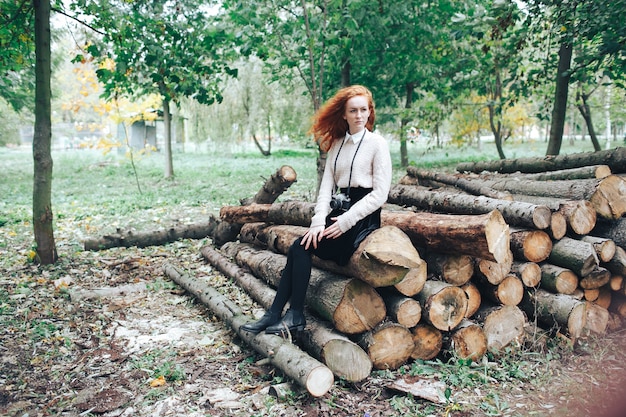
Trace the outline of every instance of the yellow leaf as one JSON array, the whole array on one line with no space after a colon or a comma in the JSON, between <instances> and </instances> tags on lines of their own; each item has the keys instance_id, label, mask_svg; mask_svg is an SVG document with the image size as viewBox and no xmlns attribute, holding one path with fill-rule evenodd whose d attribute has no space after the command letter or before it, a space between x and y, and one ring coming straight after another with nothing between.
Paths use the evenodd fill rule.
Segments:
<instances>
[{"instance_id":1,"label":"yellow leaf","mask_svg":"<svg viewBox=\"0 0 626 417\"><path fill-rule=\"evenodd\" d=\"M165 377L162 375L157 378L151 381L150 384L151 387L157 387L164 386L166 383Z\"/></svg>"}]
</instances>

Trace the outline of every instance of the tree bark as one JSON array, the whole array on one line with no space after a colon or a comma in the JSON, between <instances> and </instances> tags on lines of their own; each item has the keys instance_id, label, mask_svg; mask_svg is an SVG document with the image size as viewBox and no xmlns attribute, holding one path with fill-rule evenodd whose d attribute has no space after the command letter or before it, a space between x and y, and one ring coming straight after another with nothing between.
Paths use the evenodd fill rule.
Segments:
<instances>
[{"instance_id":1,"label":"tree bark","mask_svg":"<svg viewBox=\"0 0 626 417\"><path fill-rule=\"evenodd\" d=\"M596 236L607 238L613 240L618 247L626 248L626 217L623 218L610 221L608 220L600 220L596 225L591 233Z\"/></svg>"},{"instance_id":2,"label":"tree bark","mask_svg":"<svg viewBox=\"0 0 626 417\"><path fill-rule=\"evenodd\" d=\"M621 276L626 276L626 250L620 246L616 246L616 250L614 255L610 261L603 264L604 268L605 267L614 274L623 275Z\"/></svg>"},{"instance_id":3,"label":"tree bark","mask_svg":"<svg viewBox=\"0 0 626 417\"><path fill-rule=\"evenodd\" d=\"M512 257L509 246L509 237L508 226L498 211L493 211L483 215L467 216L427 213L415 213L407 211L396 211L382 210L382 225L393 225L404 231L413 241L426 246L431 250L452 253L463 253L503 263ZM305 225L309 226L314 206L308 203L291 202L287 203L269 205L257 204L249 206L226 206L221 208L220 215L223 221L244 223L255 222L268 222L278 224L303 225L301 221L306 218Z\"/></svg>"},{"instance_id":4,"label":"tree bark","mask_svg":"<svg viewBox=\"0 0 626 417\"><path fill-rule=\"evenodd\" d=\"M592 244L575 239L566 237L558 241L554 242L551 253L547 259L549 263L569 269L580 277L588 275L595 267L599 266L599 260Z\"/></svg>"},{"instance_id":5,"label":"tree bark","mask_svg":"<svg viewBox=\"0 0 626 417\"><path fill-rule=\"evenodd\" d=\"M443 190L432 190L422 187L402 185L393 185L389 193L388 202L404 206L413 206L420 210L460 214L484 214L494 210L500 211L506 222L510 225L540 229L546 229L550 224L551 210L543 206L516 201L510 201L481 196L475 196Z\"/></svg>"},{"instance_id":6,"label":"tree bark","mask_svg":"<svg viewBox=\"0 0 626 417\"><path fill-rule=\"evenodd\" d=\"M201 239L213 235L217 225L217 220L212 216L199 222L183 225L179 225L166 229L138 232L118 230L116 234L106 235L96 238L86 238L83 243L84 249L94 251L107 249L115 247L144 247L161 245L183 239Z\"/></svg>"},{"instance_id":7,"label":"tree bark","mask_svg":"<svg viewBox=\"0 0 626 417\"><path fill-rule=\"evenodd\" d=\"M339 333L327 322L319 320L306 313L307 329L300 339L305 348L330 369L335 376L354 382L361 381L369 376L372 368L371 360L364 350L345 336ZM221 272L233 280L257 302L265 309L269 309L275 297L275 290L269 288L266 284L231 261L225 256L207 244L201 248L201 253L205 259Z\"/></svg>"},{"instance_id":8,"label":"tree bark","mask_svg":"<svg viewBox=\"0 0 626 417\"><path fill-rule=\"evenodd\" d=\"M512 250L514 259L522 261L539 262L546 260L550 255L553 245L552 240L548 234L539 230L533 230L513 229L510 230L511 235L510 239L511 249Z\"/></svg>"},{"instance_id":9,"label":"tree bark","mask_svg":"<svg viewBox=\"0 0 626 417\"><path fill-rule=\"evenodd\" d=\"M251 204L270 204L275 202L277 198L289 188L293 183L297 181L297 175L295 170L291 166L283 165L273 174L267 179L259 191L251 198L243 199L240 201L242 206L247 206ZM242 226L241 223L225 221L224 219L218 225L213 235L214 244L220 246L227 242L236 240Z\"/></svg>"},{"instance_id":10,"label":"tree bark","mask_svg":"<svg viewBox=\"0 0 626 417\"><path fill-rule=\"evenodd\" d=\"M53 163L51 155L51 84L50 15L50 0L33 0L35 20L35 53L36 57L35 68L35 124L32 148L34 165L33 188L33 225L36 247L37 261L43 265L54 264L58 258L53 229L53 216L51 198Z\"/></svg>"},{"instance_id":11,"label":"tree bark","mask_svg":"<svg viewBox=\"0 0 626 417\"><path fill-rule=\"evenodd\" d=\"M314 265L325 270L340 274L358 278L376 288L390 286L394 286L405 295L412 296L420 291L426 280L426 265L406 234L396 227L390 226L385 226L370 233L358 247L347 265L341 266L333 261L324 260L314 257L313 261ZM303 235L307 229L299 226L280 225L272 226L262 223L248 223L242 227L240 237L241 241L255 244L283 254L287 253L294 240Z\"/></svg>"},{"instance_id":12,"label":"tree bark","mask_svg":"<svg viewBox=\"0 0 626 417\"><path fill-rule=\"evenodd\" d=\"M498 160L471 162L458 164L456 168L457 172L469 172L480 173L484 171L488 171L504 173L514 173L518 171L525 173L540 173L546 171L553 171L565 169L576 168L593 165L608 165L614 174L626 172L626 147L619 147L613 149L594 152L577 153L565 155Z\"/></svg>"},{"instance_id":13,"label":"tree bark","mask_svg":"<svg viewBox=\"0 0 626 417\"><path fill-rule=\"evenodd\" d=\"M556 294L540 289L526 291L521 306L526 313L531 317L536 320L548 330L552 329L561 331L576 339L581 335L586 325L587 311L587 303L579 300L567 294Z\"/></svg>"},{"instance_id":14,"label":"tree bark","mask_svg":"<svg viewBox=\"0 0 626 417\"><path fill-rule=\"evenodd\" d=\"M563 267L546 263L540 264L541 270L541 288L545 289L554 293L564 294L569 295L573 294L578 286L578 277L575 273L568 269Z\"/></svg>"},{"instance_id":15,"label":"tree bark","mask_svg":"<svg viewBox=\"0 0 626 417\"><path fill-rule=\"evenodd\" d=\"M213 288L206 283L202 283L169 264L164 264L164 271L166 275L197 298L222 320L232 327L239 337L260 353L269 359L272 364L277 367L307 390L313 397L321 397L329 391L335 381L332 371L323 364L303 352L293 344L281 337L262 333L257 335L253 335L240 329L247 320L238 307Z\"/></svg>"},{"instance_id":16,"label":"tree bark","mask_svg":"<svg viewBox=\"0 0 626 417\"><path fill-rule=\"evenodd\" d=\"M435 357L440 353L443 346L443 335L441 331L430 324L424 323L420 323L411 330L414 347L411 353L410 357L414 359L429 360Z\"/></svg>"},{"instance_id":17,"label":"tree bark","mask_svg":"<svg viewBox=\"0 0 626 417\"><path fill-rule=\"evenodd\" d=\"M586 275L581 277L580 276L579 285L583 290L591 289L598 289L608 284L611 276L611 273L606 269L602 267L598 266L591 271Z\"/></svg>"},{"instance_id":18,"label":"tree bark","mask_svg":"<svg viewBox=\"0 0 626 417\"><path fill-rule=\"evenodd\" d=\"M338 331L349 334L361 333L372 329L386 317L386 310L384 302L380 296L371 286L360 280L339 275L313 268L306 298L307 305L325 319L331 322ZM286 256L268 251L255 249L250 245L230 242L221 247L226 253L234 257L237 263L250 269L253 274L264 279L273 286L277 287L286 263Z\"/></svg>"},{"instance_id":19,"label":"tree bark","mask_svg":"<svg viewBox=\"0 0 626 417\"><path fill-rule=\"evenodd\" d=\"M399 324L391 322L384 322L372 330L362 336L359 343L368 354L372 362L375 369L384 370L386 369L393 370L397 369L408 361L414 348L413 338L410 331L405 327Z\"/></svg>"},{"instance_id":20,"label":"tree bark","mask_svg":"<svg viewBox=\"0 0 626 417\"><path fill-rule=\"evenodd\" d=\"M427 180L434 181L455 187L473 195L484 196L496 199L512 201L510 193L503 191L495 190L488 187L478 186L473 182L461 177L438 172L432 172L408 166L407 169L407 174L417 178L420 184L424 185L422 180Z\"/></svg>"},{"instance_id":21,"label":"tree bark","mask_svg":"<svg viewBox=\"0 0 626 417\"><path fill-rule=\"evenodd\" d=\"M508 346L513 343L522 343L525 336L525 332L524 328L527 323L527 318L518 306L494 306L484 303L474 317L477 323L482 323L483 331L487 340L487 350L494 352L499 352Z\"/></svg>"},{"instance_id":22,"label":"tree bark","mask_svg":"<svg viewBox=\"0 0 626 417\"><path fill-rule=\"evenodd\" d=\"M422 316L426 322L443 331L449 331L455 328L464 318L467 311L467 294L460 288L441 281L427 280L426 284L421 292L415 296L422 306Z\"/></svg>"},{"instance_id":23,"label":"tree bark","mask_svg":"<svg viewBox=\"0 0 626 417\"><path fill-rule=\"evenodd\" d=\"M445 253L460 253L502 263L509 262L512 258L510 246L509 228L499 211L495 210L489 213L481 215L451 215L427 213L423 212L413 213L405 211L382 211L382 225L393 225L398 227L406 233L417 247L426 247L430 250Z\"/></svg>"},{"instance_id":24,"label":"tree bark","mask_svg":"<svg viewBox=\"0 0 626 417\"><path fill-rule=\"evenodd\" d=\"M598 215L609 219L617 219L626 213L626 180L616 175L611 175L602 179L552 181L548 182L538 181L524 181L513 179L480 180L476 179L472 180L490 187L501 190L508 190L514 194L523 194L558 198L566 200L586 200L590 202Z\"/></svg>"}]
</instances>

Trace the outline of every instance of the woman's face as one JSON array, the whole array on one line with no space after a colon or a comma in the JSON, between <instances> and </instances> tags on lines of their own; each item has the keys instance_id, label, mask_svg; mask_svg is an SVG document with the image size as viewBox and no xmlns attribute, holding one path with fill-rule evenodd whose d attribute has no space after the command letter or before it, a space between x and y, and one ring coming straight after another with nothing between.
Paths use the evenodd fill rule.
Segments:
<instances>
[{"instance_id":1,"label":"woman's face","mask_svg":"<svg viewBox=\"0 0 626 417\"><path fill-rule=\"evenodd\" d=\"M350 133L356 133L361 131L364 129L370 114L367 97L363 96L354 96L347 101L345 107L344 119L347 121Z\"/></svg>"}]
</instances>

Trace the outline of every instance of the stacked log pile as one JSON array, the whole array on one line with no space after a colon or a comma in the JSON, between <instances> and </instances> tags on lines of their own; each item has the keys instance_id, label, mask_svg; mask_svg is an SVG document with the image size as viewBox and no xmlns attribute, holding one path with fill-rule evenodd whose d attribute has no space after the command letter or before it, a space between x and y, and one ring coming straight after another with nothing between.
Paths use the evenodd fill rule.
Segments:
<instances>
[{"instance_id":1,"label":"stacked log pile","mask_svg":"<svg viewBox=\"0 0 626 417\"><path fill-rule=\"evenodd\" d=\"M394 369L411 360L447 355L478 359L489 350L495 352L511 344L522 343L535 327L575 339L591 333L601 334L621 326L626 314L626 221L626 189L624 152L621 148L608 156L604 153L597 157L611 164L601 164L589 154L568 159L560 166L558 157L546 164L544 159L515 160L515 171L507 172L502 161L495 167L459 165L457 174L434 173L409 167L406 176L393 186L382 214L383 227L366 238L345 267L316 258L307 299L312 331L319 326L320 318L344 344L352 341L350 356L366 357L353 351L360 346L375 369ZM290 202L221 207L220 221L240 225L239 242L228 242L218 251L267 284L251 296L261 303L278 283L290 244L305 232L313 213L313 203ZM309 339L310 350L320 352L322 347Z\"/></svg>"}]
</instances>

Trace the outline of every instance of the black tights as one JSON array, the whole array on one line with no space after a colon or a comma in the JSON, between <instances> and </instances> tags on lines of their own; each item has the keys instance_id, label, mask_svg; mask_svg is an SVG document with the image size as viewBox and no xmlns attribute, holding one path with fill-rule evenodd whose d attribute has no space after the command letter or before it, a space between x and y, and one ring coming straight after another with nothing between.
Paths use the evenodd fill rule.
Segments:
<instances>
[{"instance_id":1,"label":"black tights","mask_svg":"<svg viewBox=\"0 0 626 417\"><path fill-rule=\"evenodd\" d=\"M286 265L282 273L274 301L270 309L273 314L280 315L285 305L289 300L291 309L303 312L306 293L310 279L312 264L312 253L301 245L302 238L298 238L291 246L288 252Z\"/></svg>"}]
</instances>

